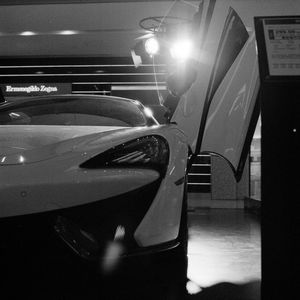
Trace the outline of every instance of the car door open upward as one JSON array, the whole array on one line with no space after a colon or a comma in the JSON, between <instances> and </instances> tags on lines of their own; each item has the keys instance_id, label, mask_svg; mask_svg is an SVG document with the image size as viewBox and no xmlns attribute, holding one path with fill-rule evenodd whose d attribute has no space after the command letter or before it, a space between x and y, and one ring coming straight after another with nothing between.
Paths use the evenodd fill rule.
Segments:
<instances>
[{"instance_id":1,"label":"car door open upward","mask_svg":"<svg viewBox=\"0 0 300 300\"><path fill-rule=\"evenodd\" d=\"M249 128L256 122L259 113L257 98L259 87L258 66L254 31L244 25L243 21L234 9L230 7L217 13L212 13L217 10L216 6L209 16L205 16L210 19L210 24L207 29L205 41L202 46L200 41L203 37L203 29L199 31L195 62L192 66L197 70L197 78L189 90L182 96L171 120L176 123L187 135L193 153L197 154L201 152L216 154L226 159L234 171L237 179L240 177L247 154L252 132Z\"/></svg>"}]
</instances>

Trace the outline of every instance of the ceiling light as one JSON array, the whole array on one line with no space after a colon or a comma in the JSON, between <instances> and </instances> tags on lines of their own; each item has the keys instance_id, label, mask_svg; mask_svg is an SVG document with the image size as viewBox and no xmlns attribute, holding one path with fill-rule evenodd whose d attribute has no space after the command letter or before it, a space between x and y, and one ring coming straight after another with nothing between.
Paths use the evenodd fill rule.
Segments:
<instances>
[{"instance_id":1,"label":"ceiling light","mask_svg":"<svg viewBox=\"0 0 300 300\"><path fill-rule=\"evenodd\" d=\"M29 31L26 31L22 32L18 35L25 36L32 36L37 35L37 32Z\"/></svg>"},{"instance_id":2,"label":"ceiling light","mask_svg":"<svg viewBox=\"0 0 300 300\"><path fill-rule=\"evenodd\" d=\"M170 49L171 56L175 59L182 60L184 60L191 56L192 48L193 46L191 41L187 39L183 40L177 40L176 43L175 41Z\"/></svg>"},{"instance_id":3,"label":"ceiling light","mask_svg":"<svg viewBox=\"0 0 300 300\"><path fill-rule=\"evenodd\" d=\"M160 47L159 43L157 39L153 37L150 38L145 41L145 49L147 53L151 56L152 56L158 53L158 52L160 48Z\"/></svg>"},{"instance_id":4,"label":"ceiling light","mask_svg":"<svg viewBox=\"0 0 300 300\"><path fill-rule=\"evenodd\" d=\"M57 34L62 35L75 35L79 33L79 31L71 30L61 30L63 31L58 31Z\"/></svg>"}]
</instances>

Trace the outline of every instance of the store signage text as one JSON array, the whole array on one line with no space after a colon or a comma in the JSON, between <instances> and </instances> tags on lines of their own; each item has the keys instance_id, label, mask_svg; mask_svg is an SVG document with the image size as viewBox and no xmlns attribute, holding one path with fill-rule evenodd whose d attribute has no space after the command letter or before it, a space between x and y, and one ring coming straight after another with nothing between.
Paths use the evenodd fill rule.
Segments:
<instances>
[{"instance_id":1,"label":"store signage text","mask_svg":"<svg viewBox=\"0 0 300 300\"><path fill-rule=\"evenodd\" d=\"M38 83L36 84L1 84L0 86L4 96L29 96L34 95L34 96L38 95L57 94L67 94L72 92L71 84L67 83L47 84L42 83Z\"/></svg>"},{"instance_id":2,"label":"store signage text","mask_svg":"<svg viewBox=\"0 0 300 300\"><path fill-rule=\"evenodd\" d=\"M56 92L58 91L57 87L53 86L47 86L43 85L37 86L38 85L33 85L26 87L15 87L8 85L7 84L5 92L25 92L28 94L32 93L33 92L43 92L47 93Z\"/></svg>"}]
</instances>

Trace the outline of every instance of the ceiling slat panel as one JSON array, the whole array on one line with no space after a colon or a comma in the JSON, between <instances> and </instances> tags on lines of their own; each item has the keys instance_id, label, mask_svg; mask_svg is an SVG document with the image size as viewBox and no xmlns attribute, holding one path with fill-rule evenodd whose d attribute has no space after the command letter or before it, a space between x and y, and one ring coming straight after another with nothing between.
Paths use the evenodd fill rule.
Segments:
<instances>
[{"instance_id":1,"label":"ceiling slat panel","mask_svg":"<svg viewBox=\"0 0 300 300\"><path fill-rule=\"evenodd\" d=\"M104 3L131 2L162 2L166 0L3 0L0 2L0 6L3 5L25 5L40 4L38 5L45 4L61 4L88 3Z\"/></svg>"}]
</instances>

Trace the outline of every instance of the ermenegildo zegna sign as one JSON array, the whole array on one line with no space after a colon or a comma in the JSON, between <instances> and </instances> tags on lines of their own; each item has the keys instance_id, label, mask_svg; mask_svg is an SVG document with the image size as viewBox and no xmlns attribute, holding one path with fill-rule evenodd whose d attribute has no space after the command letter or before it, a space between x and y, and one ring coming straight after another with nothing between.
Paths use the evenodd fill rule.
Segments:
<instances>
[{"instance_id":1,"label":"ermenegildo zegna sign","mask_svg":"<svg viewBox=\"0 0 300 300\"><path fill-rule=\"evenodd\" d=\"M67 83L68 84L62 83L50 83L52 84L46 83L48 84L41 83L38 83L34 84L0 84L0 87L2 91L4 97L19 96L35 96L55 94L69 94L72 92L72 88L71 84Z\"/></svg>"}]
</instances>

